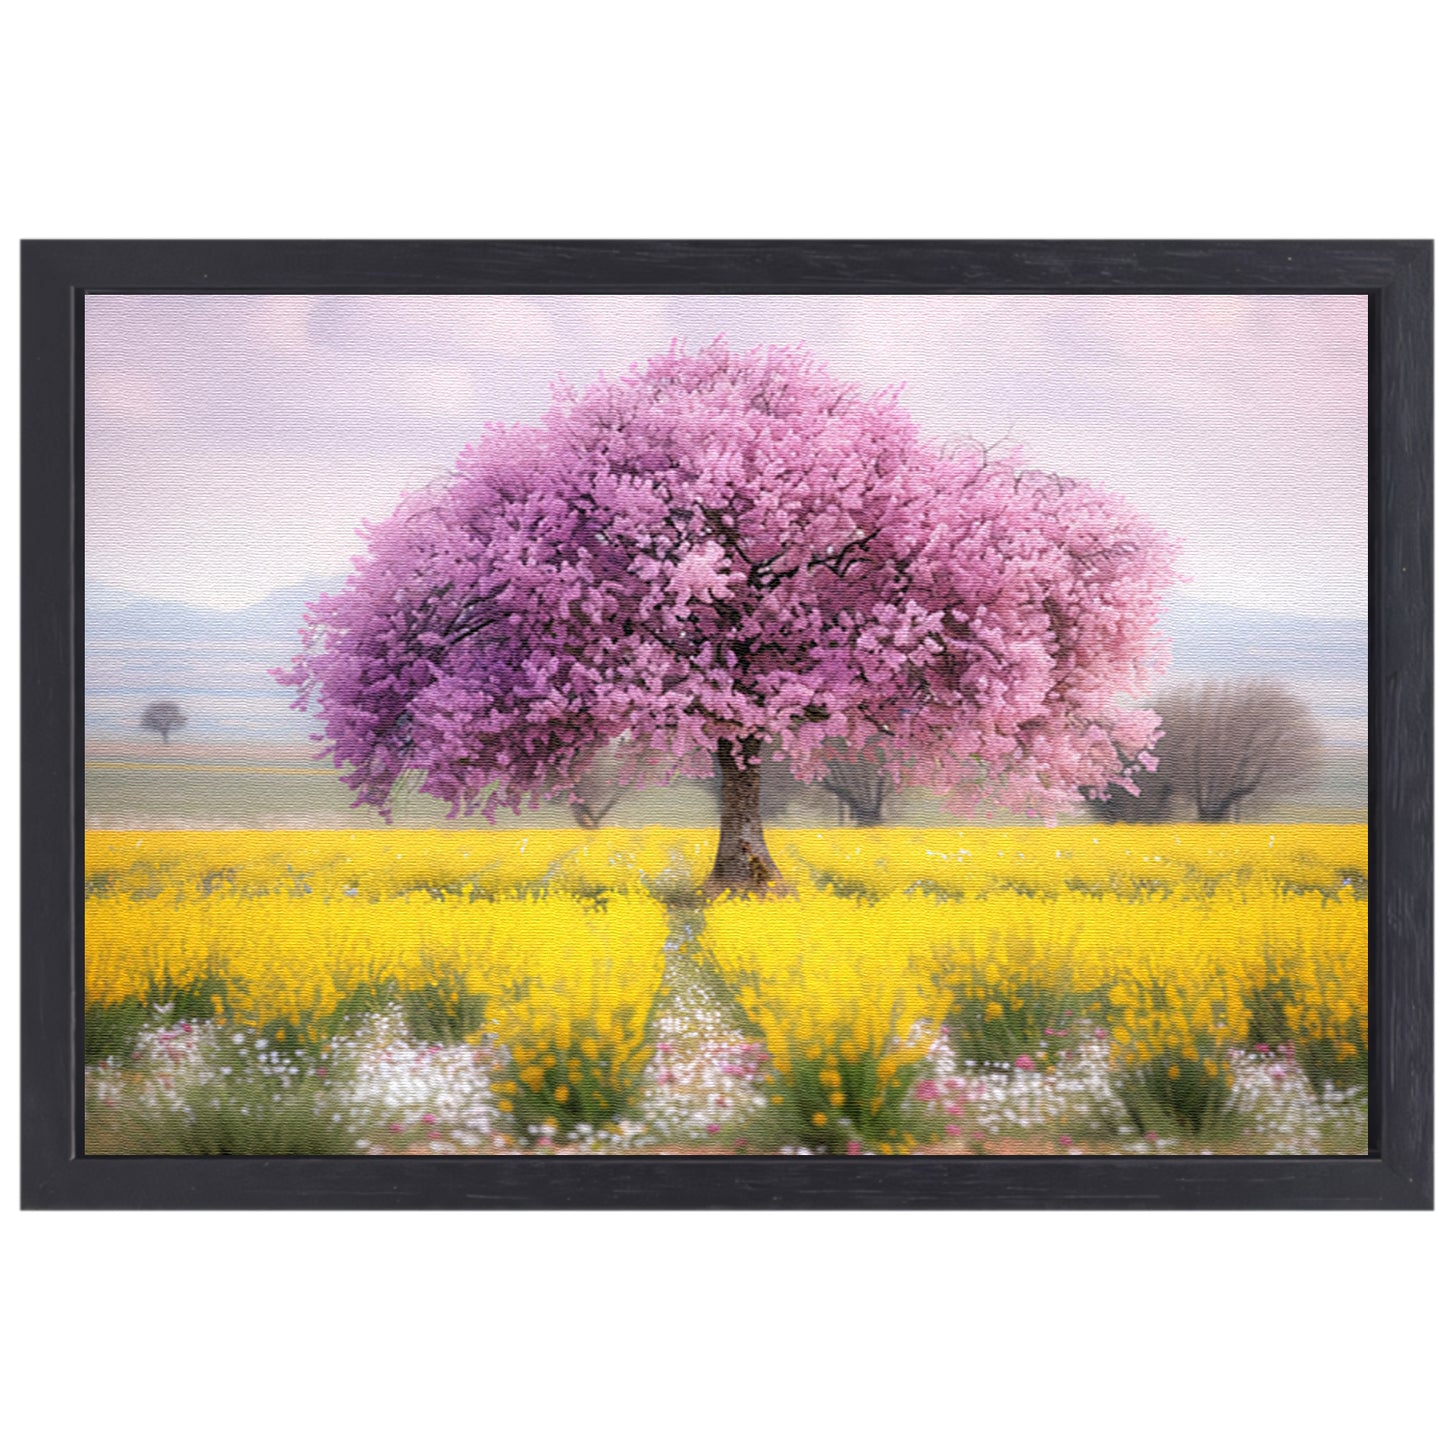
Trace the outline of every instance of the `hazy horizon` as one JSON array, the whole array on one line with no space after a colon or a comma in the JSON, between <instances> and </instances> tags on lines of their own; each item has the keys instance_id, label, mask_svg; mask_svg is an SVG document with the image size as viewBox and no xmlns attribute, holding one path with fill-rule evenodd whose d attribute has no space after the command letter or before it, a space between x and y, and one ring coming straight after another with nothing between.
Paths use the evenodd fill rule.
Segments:
<instances>
[{"instance_id":1,"label":"hazy horizon","mask_svg":"<svg viewBox=\"0 0 1445 1445\"><path fill-rule=\"evenodd\" d=\"M112 753L117 745L135 741L139 708L159 696L175 697L194 715L186 737L217 751L274 747L301 757L314 721L290 709L291 695L274 682L268 670L289 660L299 645L302 603L341 580L317 578L276 591L250 608L226 612L144 599L110 590L87 594L86 741ZM1173 663L1161 685L1216 676L1277 676L1300 692L1320 719L1331 747L1360 750L1366 744L1366 641L1362 619L1313 619L1250 611L1192 598L1175 588L1166 607L1164 633L1172 639Z\"/></svg>"}]
</instances>

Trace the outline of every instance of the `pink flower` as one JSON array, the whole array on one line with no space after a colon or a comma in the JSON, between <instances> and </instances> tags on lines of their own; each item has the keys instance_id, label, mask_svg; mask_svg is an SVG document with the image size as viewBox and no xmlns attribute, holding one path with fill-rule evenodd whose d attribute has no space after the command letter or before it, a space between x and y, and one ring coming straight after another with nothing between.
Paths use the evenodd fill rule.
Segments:
<instances>
[{"instance_id":1,"label":"pink flower","mask_svg":"<svg viewBox=\"0 0 1445 1445\"><path fill-rule=\"evenodd\" d=\"M1064 1134L1060 1136L1060 1146L1067 1150L1073 1148L1073 1142L1070 1135Z\"/></svg>"},{"instance_id":2,"label":"pink flower","mask_svg":"<svg viewBox=\"0 0 1445 1445\"><path fill-rule=\"evenodd\" d=\"M1145 1136L1146 1142L1152 1145L1158 1143L1158 1137L1157 1133L1153 1131L1148 1131Z\"/></svg>"},{"instance_id":3,"label":"pink flower","mask_svg":"<svg viewBox=\"0 0 1445 1445\"><path fill-rule=\"evenodd\" d=\"M428 1112L423 1114L422 1118L422 1122L427 1125L434 1125L437 1121L435 1117L432 1113Z\"/></svg>"},{"instance_id":4,"label":"pink flower","mask_svg":"<svg viewBox=\"0 0 1445 1445\"><path fill-rule=\"evenodd\" d=\"M950 1123L946 1125L946 1133L949 1137L956 1138L960 1136L961 1131L958 1125Z\"/></svg>"},{"instance_id":5,"label":"pink flower","mask_svg":"<svg viewBox=\"0 0 1445 1445\"><path fill-rule=\"evenodd\" d=\"M862 1146L859 1140L851 1139L847 1142L846 1149L847 1154L851 1156L856 1156L862 1154Z\"/></svg>"},{"instance_id":6,"label":"pink flower","mask_svg":"<svg viewBox=\"0 0 1445 1445\"><path fill-rule=\"evenodd\" d=\"M1035 1067L1034 1061L1030 1055L1026 1054L1021 1054L1015 1061L1015 1067L1020 1070L1025 1071L1032 1071Z\"/></svg>"},{"instance_id":7,"label":"pink flower","mask_svg":"<svg viewBox=\"0 0 1445 1445\"><path fill-rule=\"evenodd\" d=\"M714 1135L720 1132L720 1125L715 1122L710 1122L705 1126L707 1134Z\"/></svg>"}]
</instances>

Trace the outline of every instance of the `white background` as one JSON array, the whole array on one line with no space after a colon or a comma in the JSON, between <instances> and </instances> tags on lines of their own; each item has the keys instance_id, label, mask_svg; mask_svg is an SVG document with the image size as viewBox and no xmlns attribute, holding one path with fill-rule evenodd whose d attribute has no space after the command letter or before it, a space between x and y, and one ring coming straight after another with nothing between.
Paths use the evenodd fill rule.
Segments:
<instances>
[{"instance_id":1,"label":"white background","mask_svg":"<svg viewBox=\"0 0 1445 1445\"><path fill-rule=\"evenodd\" d=\"M1294 4L991 7L796 5L513 7L255 4L26 7L6 25L4 233L29 237L1433 237L1441 232L1439 52L1421 6L1376 2L1360 13ZM14 1173L4 1226L5 1414L23 1440L386 1440L398 1437L679 1440L1046 1438L1140 1440L1430 1438L1439 1427L1440 1229L1435 1215L272 1215L18 1215ZM16 1047L17 803L10 794L3 889L10 920L3 1037ZM18 1159L15 1053L6 1053L3 1157ZM19 320L14 286L5 295L12 368ZM19 677L12 625L0 677Z\"/></svg>"}]
</instances>

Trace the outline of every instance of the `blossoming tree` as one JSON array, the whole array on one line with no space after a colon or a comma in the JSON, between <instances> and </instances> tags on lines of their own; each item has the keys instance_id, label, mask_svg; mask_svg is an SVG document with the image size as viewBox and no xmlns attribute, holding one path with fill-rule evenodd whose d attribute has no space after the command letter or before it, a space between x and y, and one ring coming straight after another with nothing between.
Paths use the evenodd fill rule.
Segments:
<instances>
[{"instance_id":1,"label":"blossoming tree","mask_svg":"<svg viewBox=\"0 0 1445 1445\"><path fill-rule=\"evenodd\" d=\"M389 521L363 529L370 546L341 590L308 608L304 652L278 676L320 715L330 755L362 802L382 809L404 771L459 813L563 797L598 752L620 736L683 773L721 772L721 825L710 891L768 891L781 881L762 832L758 778L765 737L802 782L820 778L830 760L879 746L895 778L945 790L964 807L984 801L1051 812L1108 789L1149 764L1157 717L1129 704L1155 673L1160 594L1172 576L1173 544L1115 495L971 445L949 450L922 438L893 390L869 397L838 381L803 349L765 348L737 355L718 342L692 355L680 346L579 395L563 389L539 426L494 427L462 454L448 483L406 497Z\"/></svg>"}]
</instances>

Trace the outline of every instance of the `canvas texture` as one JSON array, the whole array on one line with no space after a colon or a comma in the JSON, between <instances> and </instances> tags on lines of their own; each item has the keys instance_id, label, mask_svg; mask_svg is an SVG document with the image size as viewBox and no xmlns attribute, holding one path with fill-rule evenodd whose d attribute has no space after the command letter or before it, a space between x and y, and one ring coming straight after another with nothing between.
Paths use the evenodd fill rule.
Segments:
<instances>
[{"instance_id":1,"label":"canvas texture","mask_svg":"<svg viewBox=\"0 0 1445 1445\"><path fill-rule=\"evenodd\" d=\"M1363 296L279 296L186 294L85 297L85 1153L99 1155L553 1154L974 1155L1364 1154L1368 1119L1367 298Z\"/></svg>"}]
</instances>

